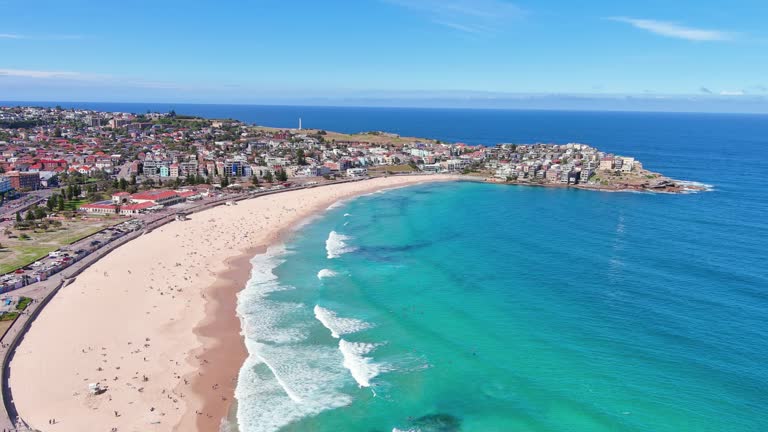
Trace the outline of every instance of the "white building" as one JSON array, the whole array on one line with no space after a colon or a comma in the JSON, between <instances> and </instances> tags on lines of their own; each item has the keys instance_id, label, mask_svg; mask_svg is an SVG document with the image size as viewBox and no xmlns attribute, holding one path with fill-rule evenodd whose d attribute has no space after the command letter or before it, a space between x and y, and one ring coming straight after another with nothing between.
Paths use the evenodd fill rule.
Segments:
<instances>
[{"instance_id":1,"label":"white building","mask_svg":"<svg viewBox=\"0 0 768 432\"><path fill-rule=\"evenodd\" d=\"M346 170L346 176L355 178L368 176L367 175L367 169L363 168L350 168Z\"/></svg>"}]
</instances>

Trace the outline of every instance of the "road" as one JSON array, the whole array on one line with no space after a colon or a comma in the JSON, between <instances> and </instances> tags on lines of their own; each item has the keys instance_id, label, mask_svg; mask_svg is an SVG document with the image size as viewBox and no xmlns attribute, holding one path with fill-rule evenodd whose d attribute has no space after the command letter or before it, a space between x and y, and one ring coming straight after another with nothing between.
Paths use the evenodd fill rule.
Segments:
<instances>
[{"instance_id":1,"label":"road","mask_svg":"<svg viewBox=\"0 0 768 432\"><path fill-rule=\"evenodd\" d=\"M42 189L25 193L21 198L7 201L0 207L0 218L15 218L15 214L18 212L23 212L34 204L44 204L55 191L52 189Z\"/></svg>"}]
</instances>

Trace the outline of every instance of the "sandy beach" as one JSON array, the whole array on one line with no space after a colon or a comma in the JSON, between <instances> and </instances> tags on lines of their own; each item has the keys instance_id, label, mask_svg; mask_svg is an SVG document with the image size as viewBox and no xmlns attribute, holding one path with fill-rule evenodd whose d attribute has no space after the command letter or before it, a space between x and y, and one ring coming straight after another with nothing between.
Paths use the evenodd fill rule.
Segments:
<instances>
[{"instance_id":1,"label":"sandy beach","mask_svg":"<svg viewBox=\"0 0 768 432\"><path fill-rule=\"evenodd\" d=\"M425 182L456 180L446 176L412 176L382 178L288 192L239 202L236 206L222 206L192 215L188 221L170 223L115 250L81 274L75 282L61 290L32 325L10 365L10 386L19 415L33 428L43 431L215 431L231 406L237 373L246 355L235 310L237 294L250 276L249 259L280 239L296 225L339 200L383 189ZM109 387L105 393L95 396L88 393L89 382Z\"/></svg>"}]
</instances>

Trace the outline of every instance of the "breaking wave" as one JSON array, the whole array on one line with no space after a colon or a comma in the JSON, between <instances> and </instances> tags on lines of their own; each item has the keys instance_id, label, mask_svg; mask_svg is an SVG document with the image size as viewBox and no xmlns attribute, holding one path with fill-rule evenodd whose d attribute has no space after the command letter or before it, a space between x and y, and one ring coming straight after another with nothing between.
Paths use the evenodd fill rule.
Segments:
<instances>
[{"instance_id":1,"label":"breaking wave","mask_svg":"<svg viewBox=\"0 0 768 432\"><path fill-rule=\"evenodd\" d=\"M346 253L351 252L355 250L355 248L348 245L346 242L352 238L341 234L340 234L335 231L331 231L326 242L327 259L332 259L337 258Z\"/></svg>"},{"instance_id":2,"label":"breaking wave","mask_svg":"<svg viewBox=\"0 0 768 432\"><path fill-rule=\"evenodd\" d=\"M318 272L317 277L319 279L327 278L332 277L337 275L337 273L332 270L328 269L323 269Z\"/></svg>"},{"instance_id":3,"label":"breaking wave","mask_svg":"<svg viewBox=\"0 0 768 432\"><path fill-rule=\"evenodd\" d=\"M309 343L307 337L315 323L311 318L311 310L304 304L273 300L270 296L274 293L295 289L290 286L283 286L272 270L283 262L284 250L271 251L267 254L256 256L251 262L253 266L251 278L243 291L238 296L237 314L240 318L248 356L239 373L235 396L238 401L237 420L239 430L250 432L268 432L280 430L288 424L324 411L349 405L353 398L341 390L349 384L349 373L342 367L343 357L334 346Z\"/></svg>"},{"instance_id":4,"label":"breaking wave","mask_svg":"<svg viewBox=\"0 0 768 432\"><path fill-rule=\"evenodd\" d=\"M375 363L367 355L380 345L376 344L357 342L349 342L343 339L339 339L339 347L344 359L343 363L344 367L348 369L353 377L360 387L370 387L372 379L389 369L384 365Z\"/></svg>"},{"instance_id":5,"label":"breaking wave","mask_svg":"<svg viewBox=\"0 0 768 432\"><path fill-rule=\"evenodd\" d=\"M315 317L319 321L330 331L332 336L337 339L344 335L361 331L372 327L370 324L364 321L356 319L339 317L334 311L315 305L314 310Z\"/></svg>"},{"instance_id":6,"label":"breaking wave","mask_svg":"<svg viewBox=\"0 0 768 432\"><path fill-rule=\"evenodd\" d=\"M684 181L676 180L676 184L677 183L684 186L695 188L693 189L688 189L683 192L685 193L709 192L716 190L714 185L693 181Z\"/></svg>"}]
</instances>

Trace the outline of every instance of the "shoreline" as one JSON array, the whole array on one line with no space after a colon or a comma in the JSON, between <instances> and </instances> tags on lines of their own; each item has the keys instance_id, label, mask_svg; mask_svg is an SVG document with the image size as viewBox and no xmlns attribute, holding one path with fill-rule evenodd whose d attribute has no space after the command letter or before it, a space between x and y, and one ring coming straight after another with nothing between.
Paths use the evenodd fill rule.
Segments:
<instances>
[{"instance_id":1,"label":"shoreline","mask_svg":"<svg viewBox=\"0 0 768 432\"><path fill-rule=\"evenodd\" d=\"M241 201L234 207L220 206L193 214L190 221L171 223L120 247L85 271L72 285L57 295L20 344L9 379L19 413L33 428L41 429L48 419L57 418L56 431L85 431L96 426L108 429L161 431L170 430L216 430L232 408L236 378L246 354L239 318L235 313L237 294L249 278L253 254L279 241L336 202L381 190L424 183L463 180L457 176L413 176L388 177L293 191ZM99 396L87 395L88 382L107 384L108 392ZM45 361L57 357L55 365Z\"/></svg>"},{"instance_id":2,"label":"shoreline","mask_svg":"<svg viewBox=\"0 0 768 432\"><path fill-rule=\"evenodd\" d=\"M200 401L199 408L193 411L188 408L180 423L174 427L174 431L199 430L218 430L220 424L226 417L233 402L239 369L248 356L241 330L240 320L236 312L238 294L245 286L250 277L252 268L250 261L254 255L266 252L266 248L258 246L245 251L240 255L226 261L227 269L217 275L217 281L206 289L202 295L205 300L205 317L193 330L201 345L188 356L187 361L192 365L197 366L197 370L186 375L184 381L177 386L177 391L182 391L187 386ZM217 395L210 394L214 387Z\"/></svg>"},{"instance_id":3,"label":"shoreline","mask_svg":"<svg viewBox=\"0 0 768 432\"><path fill-rule=\"evenodd\" d=\"M239 256L229 261L229 268L221 273L216 284L210 287L207 291L211 296L206 303L206 312L226 313L235 320L227 319L228 323L235 322L237 337L233 337L233 328L208 317L197 326L195 331L203 345L190 359L193 364L195 360L217 359L216 363L209 361L199 364L199 374L195 373L188 376L192 384L191 389L203 402L201 413L193 413L197 418L195 425L196 429L190 429L191 424L189 418L193 414L188 411L180 424L175 427L173 431L218 431L223 422L228 422L238 430L236 406L238 402L235 396L238 373L250 354L247 350L243 333L241 318L237 312L239 293L243 290L250 279L253 268L251 261L255 256L267 254L270 248L286 242L291 235L327 211L350 200L377 192L398 189L420 184L447 181L459 181L464 179L451 177L434 181L422 181L383 188L368 188L337 197L332 200L319 202L307 215L272 233L266 244L255 247L244 252ZM208 390L213 385L221 384L221 398L212 396ZM241 359L237 362L232 362L233 358ZM229 368L221 369L222 363ZM205 346L205 341L209 341L210 345ZM207 354L201 354L207 350Z\"/></svg>"},{"instance_id":4,"label":"shoreline","mask_svg":"<svg viewBox=\"0 0 768 432\"><path fill-rule=\"evenodd\" d=\"M651 188L638 186L632 187L628 185L621 187L615 187L599 185L551 183L544 182L540 183L530 182L510 181L506 181L490 177L485 177L466 175L467 181L474 181L500 185L569 189L575 189L600 192L614 192L660 194L687 194L703 192L709 192L714 190L714 186L707 184L693 181L671 180L676 186L668 186L661 188Z\"/></svg>"}]
</instances>

